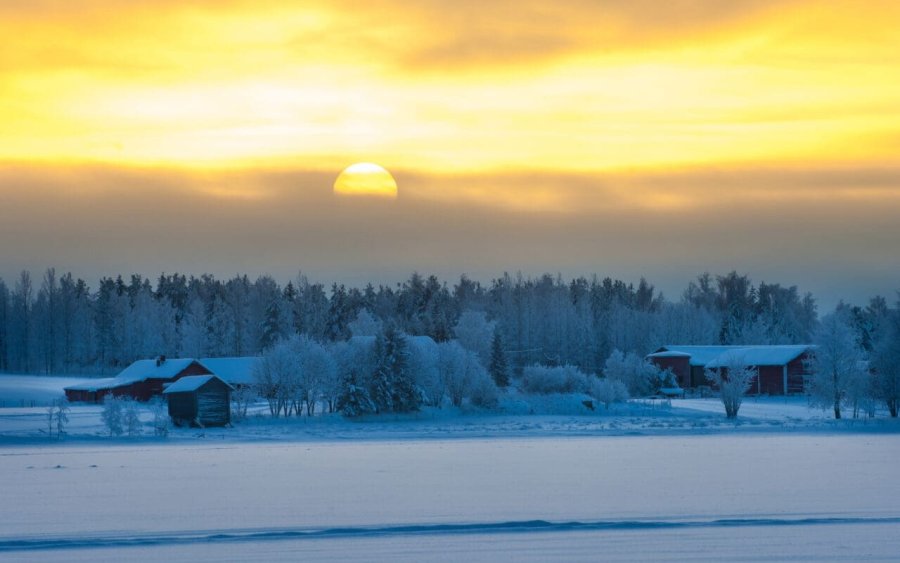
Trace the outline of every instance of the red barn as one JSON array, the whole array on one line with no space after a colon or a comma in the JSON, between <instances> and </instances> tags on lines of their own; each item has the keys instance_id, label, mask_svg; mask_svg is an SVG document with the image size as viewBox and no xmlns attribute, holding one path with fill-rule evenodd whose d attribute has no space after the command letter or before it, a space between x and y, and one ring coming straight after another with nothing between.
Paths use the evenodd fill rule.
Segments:
<instances>
[{"instance_id":1,"label":"red barn","mask_svg":"<svg viewBox=\"0 0 900 563\"><path fill-rule=\"evenodd\" d=\"M210 370L194 359L168 359L161 356L154 360L141 360L134 362L113 378L88 380L65 388L66 397L70 401L101 403L106 395L125 396L141 401L146 401L161 394L165 385L173 382L184 376L212 374Z\"/></svg>"},{"instance_id":2,"label":"red barn","mask_svg":"<svg viewBox=\"0 0 900 563\"><path fill-rule=\"evenodd\" d=\"M804 378L808 373L804 365L813 347L812 345L742 345L718 346L666 345L646 358L663 369L671 367L684 389L709 384L704 374L705 369L717 369L725 365L730 356L737 354L741 356L745 364L758 369L758 375L752 382L749 394L759 394L780 395L804 392Z\"/></svg>"}]
</instances>

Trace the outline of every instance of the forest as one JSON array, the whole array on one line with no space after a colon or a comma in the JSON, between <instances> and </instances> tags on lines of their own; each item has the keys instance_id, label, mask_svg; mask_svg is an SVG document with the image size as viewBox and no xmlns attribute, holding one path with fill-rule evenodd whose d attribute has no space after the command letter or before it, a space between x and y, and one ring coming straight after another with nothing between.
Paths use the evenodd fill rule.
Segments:
<instances>
[{"instance_id":1,"label":"forest","mask_svg":"<svg viewBox=\"0 0 900 563\"><path fill-rule=\"evenodd\" d=\"M700 274L675 301L667 298L642 278L637 284L597 277L568 279L547 274L538 277L504 274L484 285L463 275L454 283L415 273L394 286L349 287L311 282L302 274L282 286L268 275L252 280L244 274L222 281L210 275L161 274L155 282L137 275L101 278L96 289L69 273L60 275L50 267L37 282L26 270L10 285L0 278L0 371L22 373L115 373L136 359L165 355L171 357L212 357L257 355L282 339L296 334L324 344L347 340L353 335L374 335L379 327L388 323L409 336L427 335L439 343L454 339L486 358L495 330L500 334L512 369L519 374L526 365L575 366L587 373L599 373L614 350L644 355L665 344L790 344L811 342L819 322L815 297L792 286L754 281L734 271L723 275ZM866 307L839 305L851 321L862 347L871 351L879 328L893 311L884 297L873 297Z\"/></svg>"}]
</instances>

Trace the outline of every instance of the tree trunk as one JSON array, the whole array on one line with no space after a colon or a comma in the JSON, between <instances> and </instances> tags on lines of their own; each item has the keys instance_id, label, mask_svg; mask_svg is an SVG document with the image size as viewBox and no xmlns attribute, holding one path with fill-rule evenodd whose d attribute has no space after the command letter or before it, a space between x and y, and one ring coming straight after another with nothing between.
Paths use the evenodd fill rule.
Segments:
<instances>
[{"instance_id":1,"label":"tree trunk","mask_svg":"<svg viewBox=\"0 0 900 563\"><path fill-rule=\"evenodd\" d=\"M834 405L835 419L841 419L841 394L838 387L838 376L835 370L833 373Z\"/></svg>"}]
</instances>

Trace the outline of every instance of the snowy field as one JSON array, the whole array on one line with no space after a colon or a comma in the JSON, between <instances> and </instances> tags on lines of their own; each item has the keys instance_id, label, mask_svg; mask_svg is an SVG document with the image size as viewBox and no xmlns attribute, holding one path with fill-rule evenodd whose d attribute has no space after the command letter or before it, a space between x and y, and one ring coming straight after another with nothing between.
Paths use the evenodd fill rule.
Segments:
<instances>
[{"instance_id":1,"label":"snowy field","mask_svg":"<svg viewBox=\"0 0 900 563\"><path fill-rule=\"evenodd\" d=\"M0 561L322 561L585 561L668 560L672 561L771 560L817 561L900 560L900 508L896 501L900 425L882 416L872 421L831 421L801 398L748 400L737 423L725 421L719 402L709 399L637 402L589 412L576 399L550 396L524 406L522 397L509 399L506 413L463 413L447 409L389 421L348 422L337 416L279 420L256 416L229 429L177 429L167 438L155 438L148 425L142 437L112 439L103 435L99 406L73 406L68 436L58 442L41 433L44 408L9 408L0 410Z\"/></svg>"},{"instance_id":2,"label":"snowy field","mask_svg":"<svg viewBox=\"0 0 900 563\"><path fill-rule=\"evenodd\" d=\"M46 406L56 399L64 397L63 388L84 381L86 376L65 376L67 377L0 374L0 408L15 407Z\"/></svg>"},{"instance_id":3,"label":"snowy field","mask_svg":"<svg viewBox=\"0 0 900 563\"><path fill-rule=\"evenodd\" d=\"M263 443L26 446L5 448L0 453L0 558L13 561L218 560L556 560L824 560L895 559L900 553L900 509L896 502L897 461L900 457L900 440L892 434L784 434L756 435L632 436L393 441L385 440L275 444Z\"/></svg>"}]
</instances>

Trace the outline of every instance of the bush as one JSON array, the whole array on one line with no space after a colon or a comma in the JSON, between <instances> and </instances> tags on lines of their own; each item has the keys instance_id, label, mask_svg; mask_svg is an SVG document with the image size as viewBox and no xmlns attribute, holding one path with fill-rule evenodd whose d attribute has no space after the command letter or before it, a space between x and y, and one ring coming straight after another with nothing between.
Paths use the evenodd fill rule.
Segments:
<instances>
[{"instance_id":1,"label":"bush","mask_svg":"<svg viewBox=\"0 0 900 563\"><path fill-rule=\"evenodd\" d=\"M602 378L594 381L591 386L590 395L603 404L607 410L612 403L626 402L629 397L628 389L621 381L613 380L606 378Z\"/></svg>"},{"instance_id":2,"label":"bush","mask_svg":"<svg viewBox=\"0 0 900 563\"><path fill-rule=\"evenodd\" d=\"M589 385L588 377L576 367L568 365L557 367L552 367L537 365L527 366L523 371L522 382L522 389L528 393L541 394L587 392Z\"/></svg>"}]
</instances>

